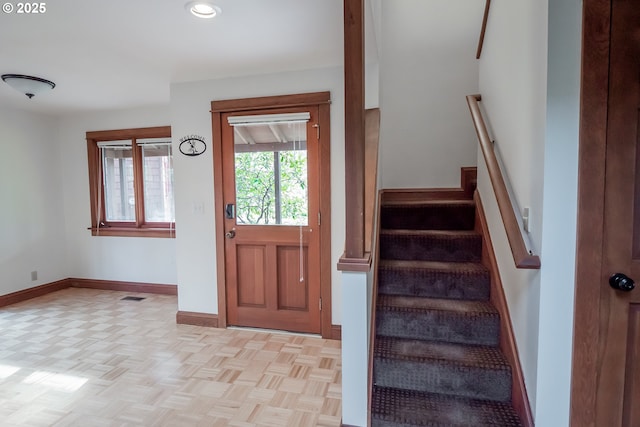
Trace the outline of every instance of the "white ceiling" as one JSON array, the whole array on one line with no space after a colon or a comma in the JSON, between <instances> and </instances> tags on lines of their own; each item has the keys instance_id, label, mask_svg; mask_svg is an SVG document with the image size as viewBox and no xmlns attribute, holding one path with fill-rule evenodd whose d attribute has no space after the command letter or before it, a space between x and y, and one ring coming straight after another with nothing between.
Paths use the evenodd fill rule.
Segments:
<instances>
[{"instance_id":1,"label":"white ceiling","mask_svg":"<svg viewBox=\"0 0 640 427\"><path fill-rule=\"evenodd\" d=\"M37 95L31 100L0 80L0 106L57 115L90 110L116 109L152 105L168 105L170 83L213 79L234 76L338 66L343 64L343 0L210 0L222 8L222 15L212 20L197 19L185 10L186 0L45 0L47 12L37 15L0 12L0 73L27 74L51 80L58 86L52 91ZM394 24L393 28L387 28L405 49L429 49L432 55L441 52L468 55L475 51L485 0L365 0L366 59L377 63L381 28L381 15ZM1 0L16 6L18 0Z\"/></svg>"},{"instance_id":2,"label":"white ceiling","mask_svg":"<svg viewBox=\"0 0 640 427\"><path fill-rule=\"evenodd\" d=\"M46 13L37 15L0 13L0 74L10 73L34 75L54 81L57 86L53 91L37 95L31 100L0 80L0 106L53 114L63 114L76 111L168 104L170 83L218 78L234 75L244 75L342 65L343 59L343 0L215 0L223 14L212 20L201 20L190 15L185 9L186 0L53 0L46 3ZM367 56L376 56L376 46L367 45ZM371 14L367 9L368 31L372 31Z\"/></svg>"}]
</instances>

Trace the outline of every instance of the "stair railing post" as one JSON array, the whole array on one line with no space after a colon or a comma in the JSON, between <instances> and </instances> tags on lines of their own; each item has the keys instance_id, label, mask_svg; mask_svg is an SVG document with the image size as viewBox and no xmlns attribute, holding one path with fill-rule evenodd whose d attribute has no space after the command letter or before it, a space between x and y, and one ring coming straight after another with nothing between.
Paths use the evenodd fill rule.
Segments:
<instances>
[{"instance_id":1,"label":"stair railing post","mask_svg":"<svg viewBox=\"0 0 640 427\"><path fill-rule=\"evenodd\" d=\"M362 259L364 255L364 194L365 160L364 81L364 0L344 0L344 47L345 99L345 159L346 229L345 258Z\"/></svg>"}]
</instances>

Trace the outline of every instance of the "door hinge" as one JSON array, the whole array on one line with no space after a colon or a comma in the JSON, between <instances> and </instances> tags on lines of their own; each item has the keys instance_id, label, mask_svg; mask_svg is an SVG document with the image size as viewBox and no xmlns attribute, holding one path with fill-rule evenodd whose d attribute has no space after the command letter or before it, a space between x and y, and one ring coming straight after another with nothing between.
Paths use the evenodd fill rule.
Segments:
<instances>
[{"instance_id":1,"label":"door hinge","mask_svg":"<svg viewBox=\"0 0 640 427\"><path fill-rule=\"evenodd\" d=\"M318 226L322 225L321 224L321 214L322 213L318 212Z\"/></svg>"},{"instance_id":2,"label":"door hinge","mask_svg":"<svg viewBox=\"0 0 640 427\"><path fill-rule=\"evenodd\" d=\"M319 310L322 311L322 298L320 298L319 301Z\"/></svg>"}]
</instances>

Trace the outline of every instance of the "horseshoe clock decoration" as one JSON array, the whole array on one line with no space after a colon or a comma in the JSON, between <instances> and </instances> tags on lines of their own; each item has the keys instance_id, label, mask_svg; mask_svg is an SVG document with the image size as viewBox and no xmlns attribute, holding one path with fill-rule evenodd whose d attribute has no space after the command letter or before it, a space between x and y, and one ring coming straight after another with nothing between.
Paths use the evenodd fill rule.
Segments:
<instances>
[{"instance_id":1,"label":"horseshoe clock decoration","mask_svg":"<svg viewBox=\"0 0 640 427\"><path fill-rule=\"evenodd\" d=\"M190 135L184 137L180 139L179 151L184 155L189 156L197 156L202 154L206 151L206 147L205 138L201 136L195 135Z\"/></svg>"}]
</instances>

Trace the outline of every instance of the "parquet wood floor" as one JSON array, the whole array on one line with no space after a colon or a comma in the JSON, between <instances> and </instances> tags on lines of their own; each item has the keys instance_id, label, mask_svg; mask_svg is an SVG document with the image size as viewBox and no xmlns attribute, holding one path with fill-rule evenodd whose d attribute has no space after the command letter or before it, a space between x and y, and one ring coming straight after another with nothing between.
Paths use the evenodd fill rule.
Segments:
<instances>
[{"instance_id":1,"label":"parquet wood floor","mask_svg":"<svg viewBox=\"0 0 640 427\"><path fill-rule=\"evenodd\" d=\"M311 337L252 331L208 328L175 324L176 296L157 295L70 288L0 309L0 425L4 427L25 426L204 426L209 427L232 426L339 426L341 418L341 359L340 342ZM127 295L146 297L143 301L121 301Z\"/></svg>"}]
</instances>

